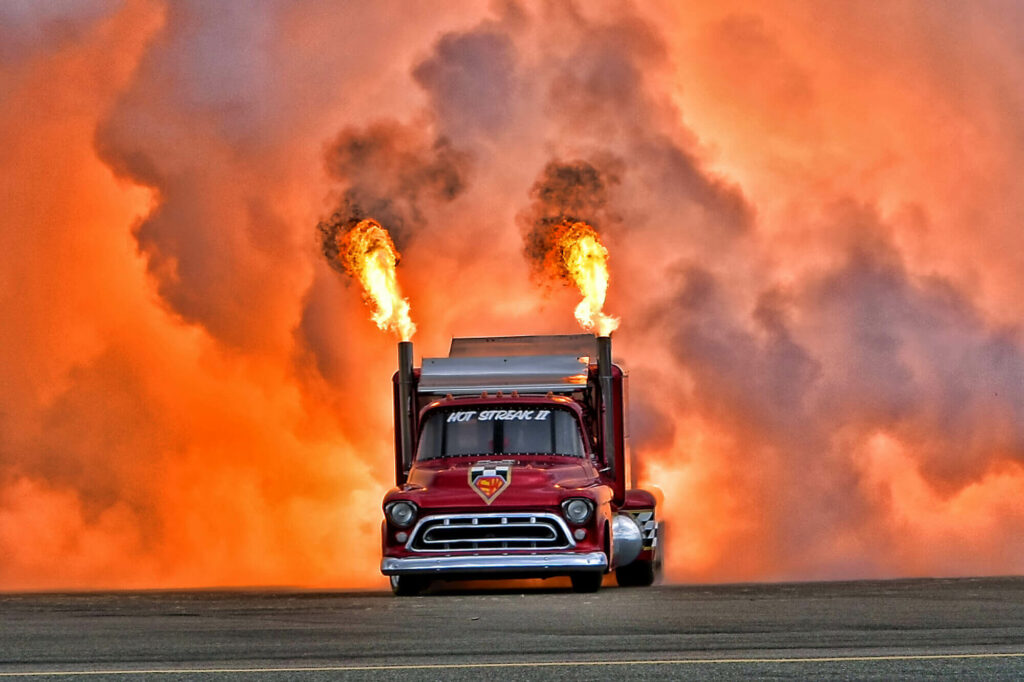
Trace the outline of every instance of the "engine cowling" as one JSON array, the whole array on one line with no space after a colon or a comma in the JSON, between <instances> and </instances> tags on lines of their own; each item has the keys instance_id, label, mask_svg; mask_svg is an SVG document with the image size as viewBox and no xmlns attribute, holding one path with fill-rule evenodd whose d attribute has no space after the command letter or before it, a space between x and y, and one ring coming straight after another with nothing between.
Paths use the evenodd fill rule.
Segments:
<instances>
[{"instance_id":1,"label":"engine cowling","mask_svg":"<svg viewBox=\"0 0 1024 682\"><path fill-rule=\"evenodd\" d=\"M643 539L641 530L630 516L626 514L619 513L614 516L612 527L612 568L624 566L633 562L639 555L643 548Z\"/></svg>"}]
</instances>

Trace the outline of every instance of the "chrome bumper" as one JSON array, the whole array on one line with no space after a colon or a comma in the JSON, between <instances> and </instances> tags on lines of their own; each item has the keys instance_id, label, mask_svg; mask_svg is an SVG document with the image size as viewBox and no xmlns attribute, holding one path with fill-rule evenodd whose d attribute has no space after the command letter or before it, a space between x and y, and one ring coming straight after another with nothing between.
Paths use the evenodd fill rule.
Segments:
<instances>
[{"instance_id":1,"label":"chrome bumper","mask_svg":"<svg viewBox=\"0 0 1024 682\"><path fill-rule=\"evenodd\" d=\"M433 556L398 558L382 558L380 570L385 575L424 574L471 574L502 573L543 574L555 575L573 572L606 572L608 568L607 556L602 552L576 553L452 556Z\"/></svg>"}]
</instances>

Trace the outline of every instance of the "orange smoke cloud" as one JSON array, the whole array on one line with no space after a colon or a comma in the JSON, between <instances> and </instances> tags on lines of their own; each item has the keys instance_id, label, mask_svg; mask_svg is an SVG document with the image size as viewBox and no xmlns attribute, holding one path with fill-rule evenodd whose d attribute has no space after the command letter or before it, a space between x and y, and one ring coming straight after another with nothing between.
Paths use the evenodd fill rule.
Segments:
<instances>
[{"instance_id":1,"label":"orange smoke cloud","mask_svg":"<svg viewBox=\"0 0 1024 682\"><path fill-rule=\"evenodd\" d=\"M665 491L670 579L693 581L1021 573L1024 563L1017 539L1024 530L1024 363L1021 156L1019 8L981 3L955 10L928 1L891 6L782 2L764 10L739 2L478 5L334 7L316 0L237 7L191 1L130 0L53 8L44 3L0 7L0 192L5 198L0 241L0 589L263 584L384 586L378 571L380 497L392 482L391 384L394 350L323 256L327 235L371 217L387 228L402 256L402 284L419 323L417 350L442 354L451 335L573 332L576 291L533 287L556 226L587 223L610 254L607 307L624 315L615 350L631 372L632 448L641 458L641 481Z\"/></svg>"}]
</instances>

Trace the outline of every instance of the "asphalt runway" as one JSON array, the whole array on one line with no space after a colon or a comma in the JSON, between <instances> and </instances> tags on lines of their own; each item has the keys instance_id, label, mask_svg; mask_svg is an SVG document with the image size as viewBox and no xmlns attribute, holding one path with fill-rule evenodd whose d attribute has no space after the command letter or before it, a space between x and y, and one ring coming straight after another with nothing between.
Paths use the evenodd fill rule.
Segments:
<instances>
[{"instance_id":1,"label":"asphalt runway","mask_svg":"<svg viewBox=\"0 0 1024 682\"><path fill-rule=\"evenodd\" d=\"M257 591L253 590L0 595L0 682L7 679L120 680L385 680L684 679L808 678L823 679L1024 679L1024 578L985 578L818 583L622 588L607 586L596 594L577 594L542 583L485 589L450 586L416 597L400 598L378 592Z\"/></svg>"}]
</instances>

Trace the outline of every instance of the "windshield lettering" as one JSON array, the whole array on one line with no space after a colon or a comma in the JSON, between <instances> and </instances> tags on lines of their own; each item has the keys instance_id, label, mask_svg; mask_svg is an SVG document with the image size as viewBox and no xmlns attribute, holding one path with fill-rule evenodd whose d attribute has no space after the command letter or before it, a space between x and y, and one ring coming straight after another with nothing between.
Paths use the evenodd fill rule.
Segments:
<instances>
[{"instance_id":1,"label":"windshield lettering","mask_svg":"<svg viewBox=\"0 0 1024 682\"><path fill-rule=\"evenodd\" d=\"M501 454L525 454L583 457L585 452L577 419L569 409L524 409L520 406L507 405L489 409L450 409L435 412L428 416L421 431L417 458L421 460L450 456L467 456Z\"/></svg>"},{"instance_id":2,"label":"windshield lettering","mask_svg":"<svg viewBox=\"0 0 1024 682\"><path fill-rule=\"evenodd\" d=\"M500 410L485 410L481 411L471 410L451 412L446 419L447 423L471 422L475 418L480 421L490 421L494 420L509 421L546 421L551 413L551 410L513 410L504 409Z\"/></svg>"}]
</instances>

